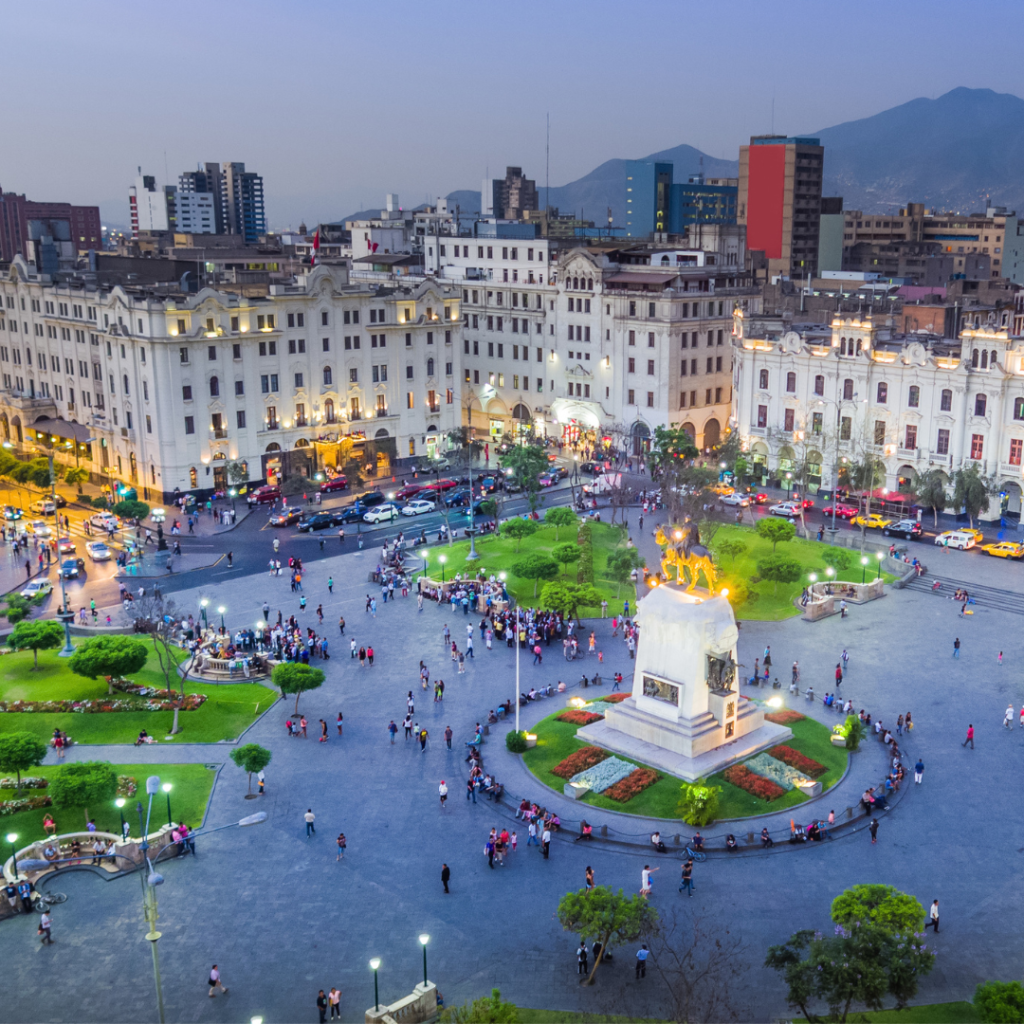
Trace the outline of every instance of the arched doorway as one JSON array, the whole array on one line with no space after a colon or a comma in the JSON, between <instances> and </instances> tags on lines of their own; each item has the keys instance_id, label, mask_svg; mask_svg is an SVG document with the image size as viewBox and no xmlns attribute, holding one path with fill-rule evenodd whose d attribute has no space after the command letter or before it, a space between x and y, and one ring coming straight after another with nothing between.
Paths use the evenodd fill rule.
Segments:
<instances>
[{"instance_id":1,"label":"arched doorway","mask_svg":"<svg viewBox=\"0 0 1024 1024\"><path fill-rule=\"evenodd\" d=\"M7 414L5 413L0 414L0 431L2 431L3 439L5 441L10 441L10 425Z\"/></svg>"},{"instance_id":2,"label":"arched doorway","mask_svg":"<svg viewBox=\"0 0 1024 1024\"><path fill-rule=\"evenodd\" d=\"M777 457L777 476L779 483L788 493L793 489L793 473L796 462L796 456L794 450L789 446L784 445L779 449Z\"/></svg>"},{"instance_id":3,"label":"arched doorway","mask_svg":"<svg viewBox=\"0 0 1024 1024\"><path fill-rule=\"evenodd\" d=\"M512 411L512 415L514 426L514 435L517 442L522 440L529 436L532 430L532 416L526 405L520 402L515 405Z\"/></svg>"},{"instance_id":4,"label":"arched doorway","mask_svg":"<svg viewBox=\"0 0 1024 1024\"><path fill-rule=\"evenodd\" d=\"M23 443L23 437L22 424L19 416L15 415L11 421L11 425L14 429L16 442L20 444Z\"/></svg>"},{"instance_id":5,"label":"arched doorway","mask_svg":"<svg viewBox=\"0 0 1024 1024\"><path fill-rule=\"evenodd\" d=\"M897 489L902 494L909 494L913 493L916 480L917 474L913 467L909 465L901 465L897 472Z\"/></svg>"},{"instance_id":6,"label":"arched doorway","mask_svg":"<svg viewBox=\"0 0 1024 1024\"><path fill-rule=\"evenodd\" d=\"M712 417L704 424L704 444L706 448L715 447L720 443L721 435L721 428L719 422L716 418Z\"/></svg>"},{"instance_id":7,"label":"arched doorway","mask_svg":"<svg viewBox=\"0 0 1024 1024\"><path fill-rule=\"evenodd\" d=\"M376 431L374 435L375 439L379 439L386 438L390 436L388 430L383 428L381 428Z\"/></svg>"},{"instance_id":8,"label":"arched doorway","mask_svg":"<svg viewBox=\"0 0 1024 1024\"><path fill-rule=\"evenodd\" d=\"M756 441L751 445L749 453L750 473L752 479L758 481L763 485L768 475L768 465L769 449L763 441Z\"/></svg>"},{"instance_id":9,"label":"arched doorway","mask_svg":"<svg viewBox=\"0 0 1024 1024\"><path fill-rule=\"evenodd\" d=\"M1000 496L1000 505L1002 517L1020 521L1022 503L1022 488L1017 482L1007 482L1002 485Z\"/></svg>"},{"instance_id":10,"label":"arched doorway","mask_svg":"<svg viewBox=\"0 0 1024 1024\"><path fill-rule=\"evenodd\" d=\"M269 484L276 484L280 482L282 465L281 452L281 445L277 442L271 442L267 447L265 453L262 457L263 467L263 475Z\"/></svg>"},{"instance_id":11,"label":"arched doorway","mask_svg":"<svg viewBox=\"0 0 1024 1024\"><path fill-rule=\"evenodd\" d=\"M687 421L682 425L682 429L685 434L687 434L691 441L696 445L696 430L695 425L691 422Z\"/></svg>"},{"instance_id":12,"label":"arched doorway","mask_svg":"<svg viewBox=\"0 0 1024 1024\"><path fill-rule=\"evenodd\" d=\"M295 442L294 447L297 449L302 448L306 448L310 446L309 440L304 438L300 438Z\"/></svg>"},{"instance_id":13,"label":"arched doorway","mask_svg":"<svg viewBox=\"0 0 1024 1024\"><path fill-rule=\"evenodd\" d=\"M819 490L822 482L822 467L823 457L821 453L816 450L811 450L806 453L806 464L807 486L809 493L814 494Z\"/></svg>"},{"instance_id":14,"label":"arched doorway","mask_svg":"<svg viewBox=\"0 0 1024 1024\"><path fill-rule=\"evenodd\" d=\"M638 420L633 425L631 429L631 451L634 456L638 456L646 453L650 450L650 428L644 423Z\"/></svg>"}]
</instances>

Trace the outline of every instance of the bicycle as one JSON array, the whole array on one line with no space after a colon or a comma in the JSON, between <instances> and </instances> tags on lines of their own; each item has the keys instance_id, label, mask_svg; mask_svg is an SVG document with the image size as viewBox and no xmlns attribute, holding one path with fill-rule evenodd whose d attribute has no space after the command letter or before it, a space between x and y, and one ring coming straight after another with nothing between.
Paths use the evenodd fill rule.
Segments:
<instances>
[{"instance_id":1,"label":"bicycle","mask_svg":"<svg viewBox=\"0 0 1024 1024\"><path fill-rule=\"evenodd\" d=\"M693 850L688 844L685 849L685 855L689 858L697 862L704 862L706 859L706 852Z\"/></svg>"},{"instance_id":2,"label":"bicycle","mask_svg":"<svg viewBox=\"0 0 1024 1024\"><path fill-rule=\"evenodd\" d=\"M572 661L579 657L579 652L577 647L571 644L570 644L565 647L564 654L566 661Z\"/></svg>"},{"instance_id":3,"label":"bicycle","mask_svg":"<svg viewBox=\"0 0 1024 1024\"><path fill-rule=\"evenodd\" d=\"M58 892L52 893L40 893L38 898L33 904L33 909L38 912L43 912L51 906L58 905L66 902L68 898L66 894Z\"/></svg>"}]
</instances>

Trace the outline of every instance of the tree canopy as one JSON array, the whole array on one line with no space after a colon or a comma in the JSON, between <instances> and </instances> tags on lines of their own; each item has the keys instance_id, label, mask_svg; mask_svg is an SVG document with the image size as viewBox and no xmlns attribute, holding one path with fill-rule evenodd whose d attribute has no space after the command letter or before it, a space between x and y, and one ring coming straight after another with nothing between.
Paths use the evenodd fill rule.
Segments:
<instances>
[{"instance_id":1,"label":"tree canopy","mask_svg":"<svg viewBox=\"0 0 1024 1024\"><path fill-rule=\"evenodd\" d=\"M795 583L800 579L802 572L802 566L797 560L781 554L773 554L758 560L757 565L757 573L762 578L774 583L773 593L777 593L777 587L779 583Z\"/></svg>"},{"instance_id":2,"label":"tree canopy","mask_svg":"<svg viewBox=\"0 0 1024 1024\"><path fill-rule=\"evenodd\" d=\"M83 807L87 824L89 820L89 806L114 800L117 789L117 774L110 762L80 762L63 765L51 780L47 791L56 808Z\"/></svg>"},{"instance_id":3,"label":"tree canopy","mask_svg":"<svg viewBox=\"0 0 1024 1024\"><path fill-rule=\"evenodd\" d=\"M557 563L547 555L540 552L528 555L512 564L511 571L515 576L525 579L530 579L534 581L534 597L536 597L539 580L551 580L558 576L559 572Z\"/></svg>"},{"instance_id":4,"label":"tree canopy","mask_svg":"<svg viewBox=\"0 0 1024 1024\"><path fill-rule=\"evenodd\" d=\"M541 606L561 613L566 618L575 618L579 621L579 607L598 607L602 599L601 594L593 585L561 582L550 582L544 586L541 595Z\"/></svg>"},{"instance_id":5,"label":"tree canopy","mask_svg":"<svg viewBox=\"0 0 1024 1024\"><path fill-rule=\"evenodd\" d=\"M563 542L556 545L552 551L552 555L557 562L563 566L563 573L568 565L580 560L582 553L579 545L573 542Z\"/></svg>"},{"instance_id":6,"label":"tree canopy","mask_svg":"<svg viewBox=\"0 0 1024 1024\"><path fill-rule=\"evenodd\" d=\"M296 694L295 712L297 715L299 696L304 692L321 687L326 675L323 670L298 663L290 663L286 662L275 665L271 677L272 683L281 690L282 694Z\"/></svg>"},{"instance_id":7,"label":"tree canopy","mask_svg":"<svg viewBox=\"0 0 1024 1024\"><path fill-rule=\"evenodd\" d=\"M20 792L21 786L21 772L40 765L46 756L47 750L46 742L30 732L21 731L9 733L0 734L0 772L15 772L17 776L17 787Z\"/></svg>"},{"instance_id":8,"label":"tree canopy","mask_svg":"<svg viewBox=\"0 0 1024 1024\"><path fill-rule=\"evenodd\" d=\"M989 485L982 477L976 464L972 464L965 469L958 469L954 476L954 484L953 503L955 507L962 508L969 518L972 527L977 516L988 508L991 489Z\"/></svg>"},{"instance_id":9,"label":"tree canopy","mask_svg":"<svg viewBox=\"0 0 1024 1024\"><path fill-rule=\"evenodd\" d=\"M681 427L676 428L656 426L649 461L659 469L663 469L675 462L682 462L697 457L699 451L691 434Z\"/></svg>"},{"instance_id":10,"label":"tree canopy","mask_svg":"<svg viewBox=\"0 0 1024 1024\"><path fill-rule=\"evenodd\" d=\"M78 647L67 663L73 673L89 678L124 676L137 672L145 666L148 656L148 649L144 640L120 634L94 636Z\"/></svg>"},{"instance_id":11,"label":"tree canopy","mask_svg":"<svg viewBox=\"0 0 1024 1024\"><path fill-rule=\"evenodd\" d=\"M522 539L535 533L539 529L537 522L531 519L515 518L509 520L503 525L502 529L505 536L510 537L516 541L516 553L519 553Z\"/></svg>"},{"instance_id":12,"label":"tree canopy","mask_svg":"<svg viewBox=\"0 0 1024 1024\"><path fill-rule=\"evenodd\" d=\"M150 507L146 502L135 500L123 500L116 503L112 508L113 513L123 519L137 521L142 521L150 514Z\"/></svg>"},{"instance_id":13,"label":"tree canopy","mask_svg":"<svg viewBox=\"0 0 1024 1024\"><path fill-rule=\"evenodd\" d=\"M949 499L945 474L940 469L930 469L918 476L916 489L920 505L931 508L933 512L933 525L937 526L937 515L948 507Z\"/></svg>"},{"instance_id":14,"label":"tree canopy","mask_svg":"<svg viewBox=\"0 0 1024 1024\"><path fill-rule=\"evenodd\" d=\"M570 508L566 506L557 506L547 510L544 517L544 521L545 525L553 525L555 528L555 539L557 543L559 539L560 528L572 526L576 526L578 522L577 514Z\"/></svg>"},{"instance_id":15,"label":"tree canopy","mask_svg":"<svg viewBox=\"0 0 1024 1024\"><path fill-rule=\"evenodd\" d=\"M270 751L256 743L249 743L236 748L230 754L232 761L239 767L248 773L248 791L251 795L251 777L253 773L258 773L270 763L272 755Z\"/></svg>"},{"instance_id":16,"label":"tree canopy","mask_svg":"<svg viewBox=\"0 0 1024 1024\"><path fill-rule=\"evenodd\" d=\"M38 650L55 650L63 645L65 637L62 623L52 620L19 621L6 642L14 650L32 649L34 657L33 671L38 668Z\"/></svg>"},{"instance_id":17,"label":"tree canopy","mask_svg":"<svg viewBox=\"0 0 1024 1024\"><path fill-rule=\"evenodd\" d=\"M617 596L621 595L621 586L630 581L633 570L638 570L646 563L637 548L619 548L609 555L607 561L607 569L610 576L617 583Z\"/></svg>"},{"instance_id":18,"label":"tree canopy","mask_svg":"<svg viewBox=\"0 0 1024 1024\"><path fill-rule=\"evenodd\" d=\"M1024 988L1019 981L1004 982L991 981L977 986L973 1001L981 1020L987 1024L1019 1024L1024 1021Z\"/></svg>"},{"instance_id":19,"label":"tree canopy","mask_svg":"<svg viewBox=\"0 0 1024 1024\"><path fill-rule=\"evenodd\" d=\"M881 884L858 884L840 894L833 901L831 908L831 917L834 923L850 928L860 925L873 924L894 932L915 932L924 924L925 913L921 904L914 896L901 892L891 885Z\"/></svg>"},{"instance_id":20,"label":"tree canopy","mask_svg":"<svg viewBox=\"0 0 1024 1024\"><path fill-rule=\"evenodd\" d=\"M781 542L788 542L794 538L796 532L795 525L787 520L770 516L766 516L758 521L756 531L759 536L771 542L774 554L777 544Z\"/></svg>"}]
</instances>

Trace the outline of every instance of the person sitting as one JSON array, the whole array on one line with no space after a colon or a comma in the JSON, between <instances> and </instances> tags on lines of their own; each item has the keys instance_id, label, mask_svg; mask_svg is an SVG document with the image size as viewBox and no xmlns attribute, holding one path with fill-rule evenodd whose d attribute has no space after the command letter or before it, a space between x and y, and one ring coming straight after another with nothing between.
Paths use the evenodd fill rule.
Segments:
<instances>
[{"instance_id":1,"label":"person sitting","mask_svg":"<svg viewBox=\"0 0 1024 1024\"><path fill-rule=\"evenodd\" d=\"M738 845L734 835L730 833L726 838L726 849L731 852L738 850Z\"/></svg>"},{"instance_id":2,"label":"person sitting","mask_svg":"<svg viewBox=\"0 0 1024 1024\"><path fill-rule=\"evenodd\" d=\"M561 826L560 818L556 814L552 814L548 822L548 826L552 832L559 831Z\"/></svg>"},{"instance_id":3,"label":"person sitting","mask_svg":"<svg viewBox=\"0 0 1024 1024\"><path fill-rule=\"evenodd\" d=\"M146 730L142 729L133 745L138 746L148 742L149 740L148 734Z\"/></svg>"},{"instance_id":4,"label":"person sitting","mask_svg":"<svg viewBox=\"0 0 1024 1024\"><path fill-rule=\"evenodd\" d=\"M806 699L813 701L814 697L814 691L813 687L809 687L805 692Z\"/></svg>"},{"instance_id":5,"label":"person sitting","mask_svg":"<svg viewBox=\"0 0 1024 1024\"><path fill-rule=\"evenodd\" d=\"M602 685L602 681L600 675L596 672L591 681L591 685L598 686Z\"/></svg>"},{"instance_id":6,"label":"person sitting","mask_svg":"<svg viewBox=\"0 0 1024 1024\"><path fill-rule=\"evenodd\" d=\"M559 681L557 687L559 693L564 693L566 690L566 685L563 681Z\"/></svg>"},{"instance_id":7,"label":"person sitting","mask_svg":"<svg viewBox=\"0 0 1024 1024\"><path fill-rule=\"evenodd\" d=\"M56 835L57 828L54 820L51 814L48 811L44 816L42 824L45 833L48 834Z\"/></svg>"},{"instance_id":8,"label":"person sitting","mask_svg":"<svg viewBox=\"0 0 1024 1024\"><path fill-rule=\"evenodd\" d=\"M583 688L587 688L589 685L589 680L587 676L583 674L580 681L579 685Z\"/></svg>"},{"instance_id":9,"label":"person sitting","mask_svg":"<svg viewBox=\"0 0 1024 1024\"><path fill-rule=\"evenodd\" d=\"M79 839L73 838L70 845L70 858L74 864L80 863L81 855L81 845Z\"/></svg>"},{"instance_id":10,"label":"person sitting","mask_svg":"<svg viewBox=\"0 0 1024 1024\"><path fill-rule=\"evenodd\" d=\"M44 859L51 862L57 860L59 857L59 852L52 843L47 843L43 850L43 855Z\"/></svg>"},{"instance_id":11,"label":"person sitting","mask_svg":"<svg viewBox=\"0 0 1024 1024\"><path fill-rule=\"evenodd\" d=\"M657 852L662 853L667 852L667 849L661 837L660 832L656 831L651 836L651 842Z\"/></svg>"},{"instance_id":12,"label":"person sitting","mask_svg":"<svg viewBox=\"0 0 1024 1024\"><path fill-rule=\"evenodd\" d=\"M773 847L774 843L769 834L767 826L762 828L761 835L762 848L768 848Z\"/></svg>"},{"instance_id":13,"label":"person sitting","mask_svg":"<svg viewBox=\"0 0 1024 1024\"><path fill-rule=\"evenodd\" d=\"M488 714L488 724L496 724L498 721L498 717L495 711L491 709Z\"/></svg>"},{"instance_id":14,"label":"person sitting","mask_svg":"<svg viewBox=\"0 0 1024 1024\"><path fill-rule=\"evenodd\" d=\"M527 701L535 701L537 698L537 693L535 688L531 686L531 688L527 695Z\"/></svg>"},{"instance_id":15,"label":"person sitting","mask_svg":"<svg viewBox=\"0 0 1024 1024\"><path fill-rule=\"evenodd\" d=\"M472 743L468 742L465 745L470 748L466 758L464 759L468 762L473 759L479 759L479 754L476 747Z\"/></svg>"},{"instance_id":16,"label":"person sitting","mask_svg":"<svg viewBox=\"0 0 1024 1024\"><path fill-rule=\"evenodd\" d=\"M483 787L485 791L489 793L493 784L493 778L489 773L484 775L483 782Z\"/></svg>"},{"instance_id":17,"label":"person sitting","mask_svg":"<svg viewBox=\"0 0 1024 1024\"><path fill-rule=\"evenodd\" d=\"M477 731L473 739L465 742L466 746L474 749L481 745L483 741L482 733L478 727Z\"/></svg>"},{"instance_id":18,"label":"person sitting","mask_svg":"<svg viewBox=\"0 0 1024 1024\"><path fill-rule=\"evenodd\" d=\"M808 826L806 831L807 839L811 841L821 841L820 829L816 820Z\"/></svg>"},{"instance_id":19,"label":"person sitting","mask_svg":"<svg viewBox=\"0 0 1024 1024\"><path fill-rule=\"evenodd\" d=\"M522 817L525 821L530 810L530 806L529 801L524 797L515 813L516 818Z\"/></svg>"},{"instance_id":20,"label":"person sitting","mask_svg":"<svg viewBox=\"0 0 1024 1024\"><path fill-rule=\"evenodd\" d=\"M581 821L580 829L580 833L573 842L578 842L582 840L591 840L593 828L585 819Z\"/></svg>"},{"instance_id":21,"label":"person sitting","mask_svg":"<svg viewBox=\"0 0 1024 1024\"><path fill-rule=\"evenodd\" d=\"M691 847L694 852L703 852L703 838L699 831L691 838Z\"/></svg>"}]
</instances>

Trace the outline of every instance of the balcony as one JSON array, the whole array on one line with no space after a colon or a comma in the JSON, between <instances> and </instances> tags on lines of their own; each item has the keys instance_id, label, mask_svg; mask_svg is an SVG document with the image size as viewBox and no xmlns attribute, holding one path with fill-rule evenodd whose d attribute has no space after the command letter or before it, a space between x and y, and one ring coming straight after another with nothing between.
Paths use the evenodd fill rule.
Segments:
<instances>
[{"instance_id":1,"label":"balcony","mask_svg":"<svg viewBox=\"0 0 1024 1024\"><path fill-rule=\"evenodd\" d=\"M37 416L45 414L51 416L56 416L57 411L55 402L53 398L30 392L17 390L11 390L6 393L7 403L15 408L27 413L32 413Z\"/></svg>"},{"instance_id":2,"label":"balcony","mask_svg":"<svg viewBox=\"0 0 1024 1024\"><path fill-rule=\"evenodd\" d=\"M228 438L228 433L227 429L222 427L223 428L211 428L209 432L211 440L222 440Z\"/></svg>"}]
</instances>

